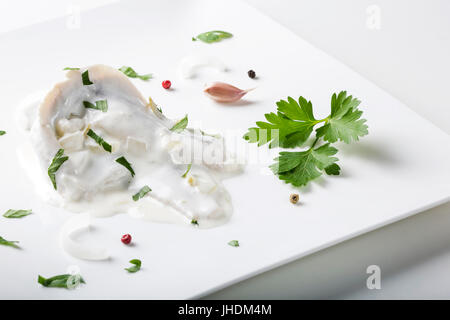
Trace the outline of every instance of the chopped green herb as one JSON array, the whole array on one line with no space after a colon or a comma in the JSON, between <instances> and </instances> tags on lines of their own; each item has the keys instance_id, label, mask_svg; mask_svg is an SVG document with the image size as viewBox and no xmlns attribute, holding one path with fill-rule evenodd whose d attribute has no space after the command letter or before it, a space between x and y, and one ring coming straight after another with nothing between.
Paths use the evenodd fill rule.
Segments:
<instances>
[{"instance_id":1,"label":"chopped green herb","mask_svg":"<svg viewBox=\"0 0 450 320\"><path fill-rule=\"evenodd\" d=\"M69 158L68 156L64 156L64 149L59 149L55 156L54 157L48 169L48 174L55 190L57 189L56 180L55 174L64 162L68 160Z\"/></svg>"},{"instance_id":2,"label":"chopped green herb","mask_svg":"<svg viewBox=\"0 0 450 320\"><path fill-rule=\"evenodd\" d=\"M125 157L122 156L122 157L117 158L115 161L118 163L122 165L129 170L133 178L135 175L135 173L131 166L131 164L127 161Z\"/></svg>"},{"instance_id":3,"label":"chopped green herb","mask_svg":"<svg viewBox=\"0 0 450 320\"><path fill-rule=\"evenodd\" d=\"M92 82L91 82L89 78L89 74L88 70L87 70L82 73L82 81L83 85L91 85L94 83Z\"/></svg>"},{"instance_id":4,"label":"chopped green herb","mask_svg":"<svg viewBox=\"0 0 450 320\"><path fill-rule=\"evenodd\" d=\"M188 117L186 114L185 117L176 123L170 130L178 133L181 132L186 129L186 128L188 124Z\"/></svg>"},{"instance_id":5,"label":"chopped green herb","mask_svg":"<svg viewBox=\"0 0 450 320\"><path fill-rule=\"evenodd\" d=\"M107 100L99 100L95 102L95 105L87 101L83 101L83 104L85 108L89 108L99 110L103 112L107 112L108 108L108 105Z\"/></svg>"},{"instance_id":6,"label":"chopped green herb","mask_svg":"<svg viewBox=\"0 0 450 320\"><path fill-rule=\"evenodd\" d=\"M194 37L192 37L192 41L196 41L198 40Z\"/></svg>"},{"instance_id":7,"label":"chopped green herb","mask_svg":"<svg viewBox=\"0 0 450 320\"><path fill-rule=\"evenodd\" d=\"M80 70L80 68L74 67L66 67L63 69L64 71L69 70Z\"/></svg>"},{"instance_id":8,"label":"chopped green herb","mask_svg":"<svg viewBox=\"0 0 450 320\"><path fill-rule=\"evenodd\" d=\"M213 137L218 139L222 136L219 134L210 134L205 132L201 130L200 131L203 136L208 136Z\"/></svg>"},{"instance_id":9,"label":"chopped green herb","mask_svg":"<svg viewBox=\"0 0 450 320\"><path fill-rule=\"evenodd\" d=\"M240 245L239 246L239 241L237 240L232 240L228 242L228 245L235 247L239 247Z\"/></svg>"},{"instance_id":10,"label":"chopped green herb","mask_svg":"<svg viewBox=\"0 0 450 320\"><path fill-rule=\"evenodd\" d=\"M40 275L38 275L38 283L45 287L63 288L70 289L74 289L80 285L81 283L85 284L85 282L83 278L78 274L73 275L69 274L62 274L64 275L59 275L49 278L45 278Z\"/></svg>"},{"instance_id":11,"label":"chopped green herb","mask_svg":"<svg viewBox=\"0 0 450 320\"><path fill-rule=\"evenodd\" d=\"M142 198L148 193L151 191L152 191L151 188L146 185L147 186L142 187L139 191L139 192L134 195L133 195L132 199L135 201L137 201Z\"/></svg>"},{"instance_id":12,"label":"chopped green herb","mask_svg":"<svg viewBox=\"0 0 450 320\"><path fill-rule=\"evenodd\" d=\"M280 152L275 164L270 166L273 172L282 180L295 186L303 186L324 173L331 175L340 175L340 166L336 163L339 159L333 156L339 151L329 144L339 141L347 143L355 141L368 134L368 128L365 119L361 119L362 111L357 109L360 103L358 99L349 96L343 91L338 94L333 94L331 101L331 114L325 118L318 120L314 118L311 102L302 97L299 98L298 102L291 98L277 102L277 113L264 114L268 122L256 122L257 127L250 128L243 138L250 143L256 143L260 146L270 142L269 148L275 147L292 148L304 145L312 133L315 126L322 123L323 125L316 129L316 137L308 149L298 152ZM315 147L322 139L325 143L318 147Z\"/></svg>"},{"instance_id":13,"label":"chopped green herb","mask_svg":"<svg viewBox=\"0 0 450 320\"><path fill-rule=\"evenodd\" d=\"M138 78L142 80L146 81L152 78L152 74L139 75L134 69L128 66L123 66L118 70L120 71L126 75L131 78Z\"/></svg>"},{"instance_id":14,"label":"chopped green herb","mask_svg":"<svg viewBox=\"0 0 450 320\"><path fill-rule=\"evenodd\" d=\"M16 248L21 248L15 243L19 243L19 241L9 241L0 236L0 245L10 246Z\"/></svg>"},{"instance_id":15,"label":"chopped green herb","mask_svg":"<svg viewBox=\"0 0 450 320\"><path fill-rule=\"evenodd\" d=\"M134 273L140 270L141 268L141 260L137 259L134 259L129 261L129 262L134 265L128 268L126 268L124 269L131 273Z\"/></svg>"},{"instance_id":16,"label":"chopped green herb","mask_svg":"<svg viewBox=\"0 0 450 320\"><path fill-rule=\"evenodd\" d=\"M21 218L31 214L32 212L32 210L16 210L10 209L5 213L3 215L4 217L9 218Z\"/></svg>"},{"instance_id":17,"label":"chopped green herb","mask_svg":"<svg viewBox=\"0 0 450 320\"><path fill-rule=\"evenodd\" d=\"M197 225L198 227L199 224L197 220L196 219L192 219L191 222L192 225Z\"/></svg>"},{"instance_id":18,"label":"chopped green herb","mask_svg":"<svg viewBox=\"0 0 450 320\"><path fill-rule=\"evenodd\" d=\"M190 170L192 166L191 162L189 165L188 163L187 169L183 175L182 174L182 178L186 178L186 177Z\"/></svg>"},{"instance_id":19,"label":"chopped green herb","mask_svg":"<svg viewBox=\"0 0 450 320\"><path fill-rule=\"evenodd\" d=\"M103 147L104 150L111 153L112 149L111 145L107 143L104 139L99 136L91 129L89 129L87 133L87 136L91 137L94 141L96 141L99 145Z\"/></svg>"},{"instance_id":20,"label":"chopped green herb","mask_svg":"<svg viewBox=\"0 0 450 320\"><path fill-rule=\"evenodd\" d=\"M206 43L211 43L218 42L224 39L231 38L233 35L230 33L224 31L214 30L215 31L210 31L199 34L199 35L195 38L202 41Z\"/></svg>"},{"instance_id":21,"label":"chopped green herb","mask_svg":"<svg viewBox=\"0 0 450 320\"><path fill-rule=\"evenodd\" d=\"M4 131L0 130L0 136L7 134L6 133L6 131Z\"/></svg>"}]
</instances>

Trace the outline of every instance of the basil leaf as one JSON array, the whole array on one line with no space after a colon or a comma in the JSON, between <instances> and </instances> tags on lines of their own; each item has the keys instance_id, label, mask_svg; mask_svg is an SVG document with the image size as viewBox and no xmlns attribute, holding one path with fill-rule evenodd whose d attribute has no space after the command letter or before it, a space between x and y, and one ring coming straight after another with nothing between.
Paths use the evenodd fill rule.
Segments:
<instances>
[{"instance_id":1,"label":"basil leaf","mask_svg":"<svg viewBox=\"0 0 450 320\"><path fill-rule=\"evenodd\" d=\"M90 81L89 76L88 70L87 70L82 73L82 79L83 85L91 85L94 83Z\"/></svg>"},{"instance_id":2,"label":"basil leaf","mask_svg":"<svg viewBox=\"0 0 450 320\"><path fill-rule=\"evenodd\" d=\"M0 130L0 136L7 134L6 133L6 131L4 131Z\"/></svg>"},{"instance_id":3,"label":"basil leaf","mask_svg":"<svg viewBox=\"0 0 450 320\"><path fill-rule=\"evenodd\" d=\"M228 242L228 245L235 247L239 247L240 245L239 246L239 241L237 240L232 240Z\"/></svg>"},{"instance_id":4,"label":"basil leaf","mask_svg":"<svg viewBox=\"0 0 450 320\"><path fill-rule=\"evenodd\" d=\"M52 161L48 169L48 174L55 190L57 190L56 179L55 174L64 162L68 160L70 158L67 156L63 156L64 152L64 149L59 149Z\"/></svg>"},{"instance_id":5,"label":"basil leaf","mask_svg":"<svg viewBox=\"0 0 450 320\"><path fill-rule=\"evenodd\" d=\"M10 209L5 213L3 215L4 217L9 218L21 218L31 214L32 212L32 210L16 210Z\"/></svg>"},{"instance_id":6,"label":"basil leaf","mask_svg":"<svg viewBox=\"0 0 450 320\"><path fill-rule=\"evenodd\" d=\"M122 157L117 158L115 161L118 163L122 165L129 170L133 178L135 175L135 173L131 166L131 164L127 161L125 157L122 156Z\"/></svg>"},{"instance_id":7,"label":"basil leaf","mask_svg":"<svg viewBox=\"0 0 450 320\"><path fill-rule=\"evenodd\" d=\"M83 101L83 104L85 108L89 108L99 110L103 112L107 112L108 108L108 105L107 100L99 100L95 102L95 105L87 101Z\"/></svg>"},{"instance_id":8,"label":"basil leaf","mask_svg":"<svg viewBox=\"0 0 450 320\"><path fill-rule=\"evenodd\" d=\"M230 33L224 31L214 30L215 31L210 31L199 34L196 38L206 43L209 43L218 42L224 39L231 38L233 35Z\"/></svg>"},{"instance_id":9,"label":"basil leaf","mask_svg":"<svg viewBox=\"0 0 450 320\"><path fill-rule=\"evenodd\" d=\"M122 66L122 67L118 69L120 71L126 75L131 78L138 78L142 80L146 81L152 78L152 74L139 75L134 69L128 66Z\"/></svg>"},{"instance_id":10,"label":"basil leaf","mask_svg":"<svg viewBox=\"0 0 450 320\"><path fill-rule=\"evenodd\" d=\"M171 131L176 132L178 133L183 131L187 127L188 123L188 118L187 114L184 118L179 121L171 128L170 129Z\"/></svg>"},{"instance_id":11,"label":"basil leaf","mask_svg":"<svg viewBox=\"0 0 450 320\"><path fill-rule=\"evenodd\" d=\"M148 193L153 190L147 186L147 185L143 187L139 190L139 192L134 195L133 195L132 199L135 201L137 201L141 198L142 198Z\"/></svg>"},{"instance_id":12,"label":"basil leaf","mask_svg":"<svg viewBox=\"0 0 450 320\"><path fill-rule=\"evenodd\" d=\"M128 268L126 268L124 269L131 273L134 273L140 270L141 268L141 261L138 259L134 259L129 261L129 262L134 265Z\"/></svg>"},{"instance_id":13,"label":"basil leaf","mask_svg":"<svg viewBox=\"0 0 450 320\"><path fill-rule=\"evenodd\" d=\"M182 178L185 178L190 170L192 166L191 162L187 167L187 168L186 172L182 175Z\"/></svg>"},{"instance_id":14,"label":"basil leaf","mask_svg":"<svg viewBox=\"0 0 450 320\"><path fill-rule=\"evenodd\" d=\"M62 274L64 275L59 275L49 278L45 278L40 275L38 275L38 283L45 287L64 288L69 289L73 289L77 287L82 283L84 284L86 283L82 277L78 274L73 275L69 274Z\"/></svg>"},{"instance_id":15,"label":"basil leaf","mask_svg":"<svg viewBox=\"0 0 450 320\"><path fill-rule=\"evenodd\" d=\"M63 69L64 71L69 70L80 70L80 68L74 67L66 67Z\"/></svg>"},{"instance_id":16,"label":"basil leaf","mask_svg":"<svg viewBox=\"0 0 450 320\"><path fill-rule=\"evenodd\" d=\"M107 143L104 139L99 136L91 129L89 129L87 133L87 136L91 137L94 141L96 141L99 145L103 147L104 150L111 153L112 149L111 145Z\"/></svg>"},{"instance_id":17,"label":"basil leaf","mask_svg":"<svg viewBox=\"0 0 450 320\"><path fill-rule=\"evenodd\" d=\"M16 248L21 248L15 243L19 243L19 241L9 241L0 236L0 245L10 246Z\"/></svg>"}]
</instances>

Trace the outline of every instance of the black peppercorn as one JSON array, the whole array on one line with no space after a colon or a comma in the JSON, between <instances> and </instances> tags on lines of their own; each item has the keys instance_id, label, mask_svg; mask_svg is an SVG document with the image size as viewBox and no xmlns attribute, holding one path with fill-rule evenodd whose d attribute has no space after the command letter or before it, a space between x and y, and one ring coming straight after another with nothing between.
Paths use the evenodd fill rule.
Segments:
<instances>
[{"instance_id":1,"label":"black peppercorn","mask_svg":"<svg viewBox=\"0 0 450 320\"><path fill-rule=\"evenodd\" d=\"M248 76L253 79L256 77L256 74L254 70L249 70L248 72Z\"/></svg>"}]
</instances>

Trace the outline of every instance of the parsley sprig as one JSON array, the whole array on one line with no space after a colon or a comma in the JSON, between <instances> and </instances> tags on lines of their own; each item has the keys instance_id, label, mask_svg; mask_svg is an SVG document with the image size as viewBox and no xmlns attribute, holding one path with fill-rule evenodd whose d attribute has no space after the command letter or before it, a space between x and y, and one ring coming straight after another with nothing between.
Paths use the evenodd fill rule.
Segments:
<instances>
[{"instance_id":1,"label":"parsley sprig","mask_svg":"<svg viewBox=\"0 0 450 320\"><path fill-rule=\"evenodd\" d=\"M363 112L358 109L360 101L352 96L348 96L346 91L342 91L338 94L333 94L331 101L331 112L325 119L316 119L313 113L312 103L301 96L298 101L290 97L286 100L280 100L277 104L277 113L264 114L267 122L256 122L257 127L253 127L244 135L244 139L251 143L256 143L260 146L269 143L269 148L279 147L284 148L292 148L302 146L307 142L316 126L322 125L315 129L316 133L314 141L305 151L293 152L282 151L269 168L282 180L295 186L302 186L325 173L329 175L339 175L341 169L337 163L338 158L333 156L339 151L330 144L340 141L351 143L368 134L368 126L365 124L366 120L361 118Z\"/></svg>"}]
</instances>

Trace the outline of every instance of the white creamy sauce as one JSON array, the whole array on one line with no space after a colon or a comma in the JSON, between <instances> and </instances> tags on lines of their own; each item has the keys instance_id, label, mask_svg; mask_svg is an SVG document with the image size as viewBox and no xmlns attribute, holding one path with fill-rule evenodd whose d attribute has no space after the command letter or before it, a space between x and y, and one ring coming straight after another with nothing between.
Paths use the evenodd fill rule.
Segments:
<instances>
[{"instance_id":1,"label":"white creamy sauce","mask_svg":"<svg viewBox=\"0 0 450 320\"><path fill-rule=\"evenodd\" d=\"M56 84L41 103L32 103L27 107L22 108L21 125L28 133L30 142L19 147L18 152L21 162L44 200L73 212L86 213L94 217L104 217L119 213L127 213L133 217L151 221L175 223L190 223L192 219L198 220L199 227L213 227L226 222L232 213L231 200L220 179L225 172L237 172L240 168L224 150L223 139L204 135L193 130L185 130L179 133L168 130L177 122L166 118L154 107L150 106L125 75L114 69L106 66L96 65L88 68L92 85L82 85L81 74L84 70L67 72L67 81ZM70 158L56 172L57 191L53 187L46 171L59 148L64 149L64 154ZM83 251L70 241L71 228L65 225L62 235L65 249L72 248L69 253L82 258L94 259L95 254L76 254ZM94 102L107 99L108 112L85 108L82 101ZM112 153L107 152L99 144L85 133L90 129L112 146ZM153 190L137 201L131 198L146 184ZM135 172L135 176L115 160L122 156L126 158ZM192 166L186 177L181 177L191 162Z\"/></svg>"}]
</instances>

